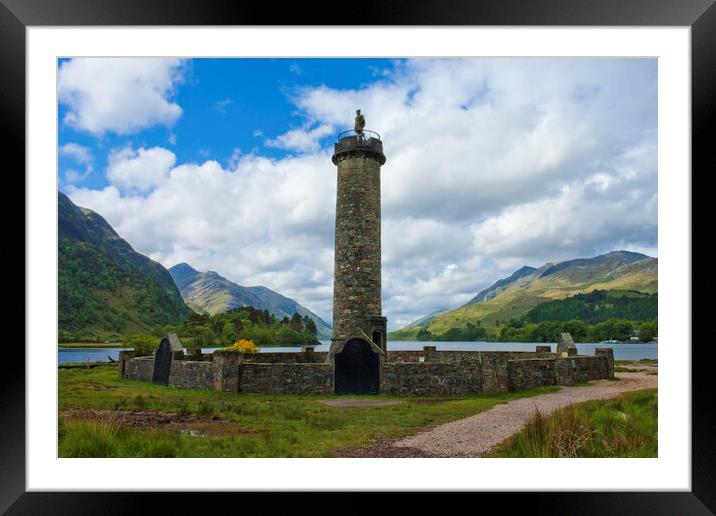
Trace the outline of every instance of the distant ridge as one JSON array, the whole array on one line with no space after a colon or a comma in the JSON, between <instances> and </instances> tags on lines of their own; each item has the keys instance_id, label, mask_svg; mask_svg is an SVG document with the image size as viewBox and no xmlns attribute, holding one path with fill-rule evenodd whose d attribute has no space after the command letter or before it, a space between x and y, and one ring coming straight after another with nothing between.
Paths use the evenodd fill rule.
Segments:
<instances>
[{"instance_id":1,"label":"distant ridge","mask_svg":"<svg viewBox=\"0 0 716 516\"><path fill-rule=\"evenodd\" d=\"M331 327L317 315L293 300L263 286L246 287L237 284L220 275L214 271L200 272L184 262L171 267L169 271L185 302L197 312L205 312L213 315L244 306L250 306L262 310L266 310L278 318L291 317L295 313L312 318L317 327L319 339L331 338Z\"/></svg>"}]
</instances>

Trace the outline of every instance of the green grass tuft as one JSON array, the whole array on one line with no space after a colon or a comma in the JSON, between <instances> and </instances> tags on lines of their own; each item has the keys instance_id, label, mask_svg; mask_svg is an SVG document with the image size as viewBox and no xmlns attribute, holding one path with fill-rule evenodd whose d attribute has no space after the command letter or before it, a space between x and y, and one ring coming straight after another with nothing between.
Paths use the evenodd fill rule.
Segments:
<instances>
[{"instance_id":1,"label":"green grass tuft","mask_svg":"<svg viewBox=\"0 0 716 516\"><path fill-rule=\"evenodd\" d=\"M494 456L501 457L557 457L561 458L582 457L658 457L657 421L658 417L658 398L656 390L644 390L624 395L616 399L587 402L560 410L546 417L538 412L524 430L510 438L497 447Z\"/></svg>"}]
</instances>

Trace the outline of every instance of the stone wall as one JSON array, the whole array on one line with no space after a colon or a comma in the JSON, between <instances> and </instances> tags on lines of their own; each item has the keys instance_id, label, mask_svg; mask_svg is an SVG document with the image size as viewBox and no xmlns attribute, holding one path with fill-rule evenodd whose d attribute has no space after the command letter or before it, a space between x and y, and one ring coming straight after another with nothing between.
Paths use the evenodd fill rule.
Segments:
<instances>
[{"instance_id":1,"label":"stone wall","mask_svg":"<svg viewBox=\"0 0 716 516\"><path fill-rule=\"evenodd\" d=\"M171 364L168 386L189 389L199 389L214 390L214 371L215 367L213 362L201 361L173 360Z\"/></svg>"},{"instance_id":2,"label":"stone wall","mask_svg":"<svg viewBox=\"0 0 716 516\"><path fill-rule=\"evenodd\" d=\"M482 362L483 376L483 392L488 393L494 393L507 392L509 387L508 376L508 365L509 353L505 352L480 352Z\"/></svg>"},{"instance_id":3,"label":"stone wall","mask_svg":"<svg viewBox=\"0 0 716 516\"><path fill-rule=\"evenodd\" d=\"M608 365L605 359L600 356L577 356L579 355L566 358L559 358L555 360L555 365L557 384L562 385L571 385L575 383L580 383L598 379L610 379Z\"/></svg>"},{"instance_id":4,"label":"stone wall","mask_svg":"<svg viewBox=\"0 0 716 516\"><path fill-rule=\"evenodd\" d=\"M381 371L381 392L385 394L406 394L467 395L481 392L488 393L512 392L550 385L566 385L613 377L614 361L612 348L598 348L593 356L557 357L555 353L540 350L536 352L390 351ZM334 369L325 352L314 353L266 353L252 354L216 353L211 361L172 360L168 385L174 387L248 393L294 394L332 393L334 389ZM132 353L124 351L120 353L119 370L124 378L151 383L154 363L153 356L132 358Z\"/></svg>"},{"instance_id":5,"label":"stone wall","mask_svg":"<svg viewBox=\"0 0 716 516\"><path fill-rule=\"evenodd\" d=\"M607 371L607 378L614 378L614 359L613 348L595 348L595 356L600 357L604 360L606 365Z\"/></svg>"},{"instance_id":6,"label":"stone wall","mask_svg":"<svg viewBox=\"0 0 716 516\"><path fill-rule=\"evenodd\" d=\"M322 363L326 362L328 356L328 352L317 352L275 352L257 353L245 354L244 361L248 363Z\"/></svg>"},{"instance_id":7,"label":"stone wall","mask_svg":"<svg viewBox=\"0 0 716 516\"><path fill-rule=\"evenodd\" d=\"M240 368L239 385L239 391L245 393L299 394L333 393L334 370L332 365L327 363L283 363L279 364L267 363L243 363Z\"/></svg>"},{"instance_id":8,"label":"stone wall","mask_svg":"<svg viewBox=\"0 0 716 516\"><path fill-rule=\"evenodd\" d=\"M531 359L510 360L508 363L508 369L509 381L508 385L509 391L513 392L545 386L556 385L557 381L556 369L555 364L556 360L551 358L533 358Z\"/></svg>"},{"instance_id":9,"label":"stone wall","mask_svg":"<svg viewBox=\"0 0 716 516\"><path fill-rule=\"evenodd\" d=\"M129 359L126 362L124 368L124 378L132 380L147 382L151 383L154 364L154 359L151 355L144 357L140 357Z\"/></svg>"},{"instance_id":10,"label":"stone wall","mask_svg":"<svg viewBox=\"0 0 716 516\"><path fill-rule=\"evenodd\" d=\"M480 393L482 389L482 370L478 361L467 361L461 362L385 363L381 380L381 394L413 394L422 395L431 394L455 396Z\"/></svg>"}]
</instances>

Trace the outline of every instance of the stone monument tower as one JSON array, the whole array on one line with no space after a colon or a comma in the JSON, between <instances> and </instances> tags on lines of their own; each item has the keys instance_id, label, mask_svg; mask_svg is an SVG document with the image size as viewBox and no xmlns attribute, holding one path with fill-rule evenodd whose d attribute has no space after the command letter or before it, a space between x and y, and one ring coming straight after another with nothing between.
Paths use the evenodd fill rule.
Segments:
<instances>
[{"instance_id":1,"label":"stone monument tower","mask_svg":"<svg viewBox=\"0 0 716 516\"><path fill-rule=\"evenodd\" d=\"M329 358L335 365L335 392L378 393L380 389L380 372L386 348L386 320L381 311L381 216L380 171L386 160L380 136L376 133L364 129L365 120L358 109L355 130L341 133L335 146L332 161L337 167L337 187L333 310L333 331Z\"/></svg>"}]
</instances>

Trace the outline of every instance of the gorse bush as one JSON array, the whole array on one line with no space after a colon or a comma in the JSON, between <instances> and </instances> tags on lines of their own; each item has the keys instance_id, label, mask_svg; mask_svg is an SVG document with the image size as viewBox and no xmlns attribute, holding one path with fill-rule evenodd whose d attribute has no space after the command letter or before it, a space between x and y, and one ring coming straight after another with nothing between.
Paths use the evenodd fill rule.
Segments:
<instances>
[{"instance_id":1,"label":"gorse bush","mask_svg":"<svg viewBox=\"0 0 716 516\"><path fill-rule=\"evenodd\" d=\"M245 339L241 339L233 343L228 349L238 352L243 353L256 353L259 349L256 345L252 340Z\"/></svg>"}]
</instances>

